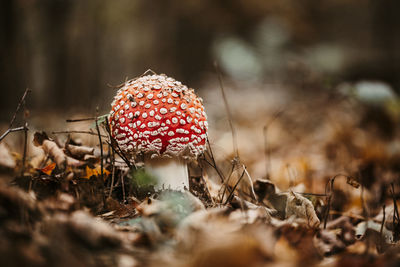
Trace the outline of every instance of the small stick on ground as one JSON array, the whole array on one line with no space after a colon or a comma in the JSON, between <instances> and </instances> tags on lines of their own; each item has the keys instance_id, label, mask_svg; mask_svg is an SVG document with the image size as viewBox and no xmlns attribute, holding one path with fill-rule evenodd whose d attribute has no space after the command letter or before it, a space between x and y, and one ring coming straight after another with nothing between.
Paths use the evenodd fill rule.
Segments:
<instances>
[{"instance_id":1,"label":"small stick on ground","mask_svg":"<svg viewBox=\"0 0 400 267\"><path fill-rule=\"evenodd\" d=\"M225 206L228 203L237 187L240 182L244 176L245 172L245 169L244 169L241 175L236 183L232 189L232 190L228 196L224 204Z\"/></svg>"},{"instance_id":2,"label":"small stick on ground","mask_svg":"<svg viewBox=\"0 0 400 267\"><path fill-rule=\"evenodd\" d=\"M74 130L72 131L53 131L52 134L75 134L73 133L80 134L87 134L97 136L100 134L93 132L89 131L84 131ZM104 138L108 137L106 136L101 134L100 136Z\"/></svg>"},{"instance_id":3,"label":"small stick on ground","mask_svg":"<svg viewBox=\"0 0 400 267\"><path fill-rule=\"evenodd\" d=\"M125 198L126 200L125 191L124 176L123 172L121 172L121 177L120 175L122 189L123 197L123 202L125 205Z\"/></svg>"},{"instance_id":4,"label":"small stick on ground","mask_svg":"<svg viewBox=\"0 0 400 267\"><path fill-rule=\"evenodd\" d=\"M28 133L28 124L29 123L25 122L24 129L24 143L23 156L22 161L21 176L24 176L25 166L27 153L27 149Z\"/></svg>"},{"instance_id":5,"label":"small stick on ground","mask_svg":"<svg viewBox=\"0 0 400 267\"><path fill-rule=\"evenodd\" d=\"M385 209L386 207L384 203L382 207L383 213L383 217L380 230L380 236L382 236L382 234L384 226L386 216L385 212Z\"/></svg>"},{"instance_id":6,"label":"small stick on ground","mask_svg":"<svg viewBox=\"0 0 400 267\"><path fill-rule=\"evenodd\" d=\"M111 198L112 194L114 181L115 177L115 153L113 149L111 149L111 156L112 172L111 183L110 187L109 198Z\"/></svg>"},{"instance_id":7,"label":"small stick on ground","mask_svg":"<svg viewBox=\"0 0 400 267\"><path fill-rule=\"evenodd\" d=\"M103 164L103 146L100 131L97 120L97 115L95 121L96 129L98 134L100 149L100 160L101 170L100 175L102 188L103 204L104 209L106 206L106 202L104 189L105 189L104 185L104 181ZM96 112L97 114L97 111Z\"/></svg>"},{"instance_id":8,"label":"small stick on ground","mask_svg":"<svg viewBox=\"0 0 400 267\"><path fill-rule=\"evenodd\" d=\"M393 219L392 223L394 240L398 240L400 233L400 218L395 194L394 185L395 184L391 183L391 191L393 202L393 207L394 205L393 212Z\"/></svg>"},{"instance_id":9,"label":"small stick on ground","mask_svg":"<svg viewBox=\"0 0 400 267\"><path fill-rule=\"evenodd\" d=\"M283 114L283 111L282 110L273 114L272 118L269 121L263 128L264 146L265 168L266 166L266 178L269 179L270 179L271 164L271 151L268 145L268 141L267 136L268 130L270 126L275 120L276 119Z\"/></svg>"},{"instance_id":10,"label":"small stick on ground","mask_svg":"<svg viewBox=\"0 0 400 267\"><path fill-rule=\"evenodd\" d=\"M72 119L67 119L66 122L69 123L74 122L89 121L97 120L97 117L90 117L88 118Z\"/></svg>"},{"instance_id":11,"label":"small stick on ground","mask_svg":"<svg viewBox=\"0 0 400 267\"><path fill-rule=\"evenodd\" d=\"M327 207L324 218L324 229L326 229L326 226L327 222L330 212L331 205L331 201L333 194L333 190L334 182L337 177L342 176L347 178L349 176L341 174L337 174L329 180L325 187L325 194L327 197ZM329 195L328 192L328 185L330 185L329 188Z\"/></svg>"}]
</instances>

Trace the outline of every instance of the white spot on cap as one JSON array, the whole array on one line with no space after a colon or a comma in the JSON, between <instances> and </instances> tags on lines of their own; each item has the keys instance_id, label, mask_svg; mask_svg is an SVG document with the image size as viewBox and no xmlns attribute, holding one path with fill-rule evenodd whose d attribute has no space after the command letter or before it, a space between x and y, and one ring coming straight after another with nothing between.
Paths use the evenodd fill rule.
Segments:
<instances>
[{"instance_id":1,"label":"white spot on cap","mask_svg":"<svg viewBox=\"0 0 400 267\"><path fill-rule=\"evenodd\" d=\"M187 108L187 105L184 103L182 103L180 107L182 108L180 109L184 109L183 110Z\"/></svg>"},{"instance_id":2,"label":"white spot on cap","mask_svg":"<svg viewBox=\"0 0 400 267\"><path fill-rule=\"evenodd\" d=\"M177 111L176 114L179 116L182 114L181 111Z\"/></svg>"},{"instance_id":3,"label":"white spot on cap","mask_svg":"<svg viewBox=\"0 0 400 267\"><path fill-rule=\"evenodd\" d=\"M137 120L136 123L139 127L141 123L141 121L139 120Z\"/></svg>"},{"instance_id":4,"label":"white spot on cap","mask_svg":"<svg viewBox=\"0 0 400 267\"><path fill-rule=\"evenodd\" d=\"M146 112L143 112L142 115L143 118L147 118L147 116L148 116Z\"/></svg>"},{"instance_id":5,"label":"white spot on cap","mask_svg":"<svg viewBox=\"0 0 400 267\"><path fill-rule=\"evenodd\" d=\"M139 105L143 106L145 102L144 101L140 101L139 104Z\"/></svg>"},{"instance_id":6,"label":"white spot on cap","mask_svg":"<svg viewBox=\"0 0 400 267\"><path fill-rule=\"evenodd\" d=\"M137 96L137 98L143 98L144 96L142 93L138 93Z\"/></svg>"},{"instance_id":7,"label":"white spot on cap","mask_svg":"<svg viewBox=\"0 0 400 267\"><path fill-rule=\"evenodd\" d=\"M140 111L136 111L134 115L135 116L137 117L140 116Z\"/></svg>"},{"instance_id":8,"label":"white spot on cap","mask_svg":"<svg viewBox=\"0 0 400 267\"><path fill-rule=\"evenodd\" d=\"M148 94L147 97L148 99L152 99L153 98L153 94Z\"/></svg>"},{"instance_id":9,"label":"white spot on cap","mask_svg":"<svg viewBox=\"0 0 400 267\"><path fill-rule=\"evenodd\" d=\"M155 114L154 110L151 110L149 113L150 116L154 116L154 112Z\"/></svg>"},{"instance_id":10,"label":"white spot on cap","mask_svg":"<svg viewBox=\"0 0 400 267\"><path fill-rule=\"evenodd\" d=\"M137 103L135 102L131 102L131 107L136 107Z\"/></svg>"},{"instance_id":11,"label":"white spot on cap","mask_svg":"<svg viewBox=\"0 0 400 267\"><path fill-rule=\"evenodd\" d=\"M145 106L145 108L149 109L151 106L151 104L147 103Z\"/></svg>"},{"instance_id":12,"label":"white spot on cap","mask_svg":"<svg viewBox=\"0 0 400 267\"><path fill-rule=\"evenodd\" d=\"M128 118L131 119L133 118L133 113L131 112L128 114Z\"/></svg>"},{"instance_id":13,"label":"white spot on cap","mask_svg":"<svg viewBox=\"0 0 400 267\"><path fill-rule=\"evenodd\" d=\"M125 117L121 117L120 120L121 123L124 123L125 121Z\"/></svg>"},{"instance_id":14,"label":"white spot on cap","mask_svg":"<svg viewBox=\"0 0 400 267\"><path fill-rule=\"evenodd\" d=\"M169 131L168 134L168 136L174 136L174 132L173 131Z\"/></svg>"},{"instance_id":15,"label":"white spot on cap","mask_svg":"<svg viewBox=\"0 0 400 267\"><path fill-rule=\"evenodd\" d=\"M161 114L165 114L169 111L165 108L161 108L160 111Z\"/></svg>"},{"instance_id":16,"label":"white spot on cap","mask_svg":"<svg viewBox=\"0 0 400 267\"><path fill-rule=\"evenodd\" d=\"M125 107L126 110L128 110L130 106L128 105L130 104L126 104Z\"/></svg>"},{"instance_id":17,"label":"white spot on cap","mask_svg":"<svg viewBox=\"0 0 400 267\"><path fill-rule=\"evenodd\" d=\"M153 103L155 105L159 104L159 101L158 100L154 100Z\"/></svg>"},{"instance_id":18,"label":"white spot on cap","mask_svg":"<svg viewBox=\"0 0 400 267\"><path fill-rule=\"evenodd\" d=\"M172 123L177 123L178 121L179 120L175 117L172 118Z\"/></svg>"},{"instance_id":19,"label":"white spot on cap","mask_svg":"<svg viewBox=\"0 0 400 267\"><path fill-rule=\"evenodd\" d=\"M180 122L181 125L185 125L186 123L187 122L183 119L181 119Z\"/></svg>"}]
</instances>

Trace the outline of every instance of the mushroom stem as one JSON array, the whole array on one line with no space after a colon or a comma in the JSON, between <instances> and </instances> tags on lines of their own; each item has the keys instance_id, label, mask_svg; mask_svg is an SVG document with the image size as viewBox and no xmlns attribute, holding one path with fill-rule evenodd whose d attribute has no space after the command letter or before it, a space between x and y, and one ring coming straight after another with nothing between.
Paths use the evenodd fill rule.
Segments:
<instances>
[{"instance_id":1,"label":"mushroom stem","mask_svg":"<svg viewBox=\"0 0 400 267\"><path fill-rule=\"evenodd\" d=\"M148 159L145 161L146 169L149 173L157 179L157 183L154 188L158 191L159 190L169 189L173 190L182 191L189 189L188 170L187 165L185 161L181 159L161 158L154 159Z\"/></svg>"}]
</instances>

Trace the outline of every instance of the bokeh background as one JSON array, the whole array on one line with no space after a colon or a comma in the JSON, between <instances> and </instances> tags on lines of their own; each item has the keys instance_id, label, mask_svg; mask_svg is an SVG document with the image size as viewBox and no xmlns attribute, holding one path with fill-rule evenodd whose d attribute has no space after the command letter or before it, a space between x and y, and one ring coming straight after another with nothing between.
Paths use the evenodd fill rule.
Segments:
<instances>
[{"instance_id":1,"label":"bokeh background","mask_svg":"<svg viewBox=\"0 0 400 267\"><path fill-rule=\"evenodd\" d=\"M264 84L301 84L300 89L326 90L335 89L342 81L378 80L388 84L393 92L400 91L400 20L398 14L400 2L395 0L340 0L330 1L308 0L301 1L279 0L168 0L141 1L137 0L85 0L1 0L0 5L0 120L7 122L26 87L33 89L28 105L32 112L46 111L53 112L69 110L91 112L98 106L101 112L107 112L110 100L114 92L110 87L141 74L148 69L167 74L201 91L216 79L213 62L218 61L226 80L232 80L248 86Z\"/></svg>"}]
</instances>

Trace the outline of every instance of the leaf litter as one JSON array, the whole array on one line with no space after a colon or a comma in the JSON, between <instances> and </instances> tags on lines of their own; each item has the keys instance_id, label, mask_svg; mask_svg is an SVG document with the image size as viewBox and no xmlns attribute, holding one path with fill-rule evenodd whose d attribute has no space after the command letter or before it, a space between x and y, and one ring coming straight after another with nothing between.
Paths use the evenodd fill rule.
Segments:
<instances>
[{"instance_id":1,"label":"leaf litter","mask_svg":"<svg viewBox=\"0 0 400 267\"><path fill-rule=\"evenodd\" d=\"M351 99L336 96L328 98L313 91L313 95L298 95L302 100L288 97L296 93L281 94L278 103L271 100L268 91L250 89L227 97L225 89L223 102L216 96L213 90L206 91L205 101L210 107L209 147L205 155L189 165L190 190L185 192L166 191L156 192L153 187L155 179L145 171L141 162L131 162L110 137L107 122L103 116L68 121L68 125L79 123L80 127L71 126L71 130L48 133L29 127L27 147L20 151L13 140L18 133L9 132L0 145L0 266L272 266L293 266L302 265L333 266L364 265L373 266L398 265L400 261L399 233L400 221L398 212L400 143L395 134L389 138L376 120L364 117L372 107ZM248 107L237 102L251 92L255 104ZM398 131L396 124L390 124L391 131Z\"/></svg>"}]
</instances>

